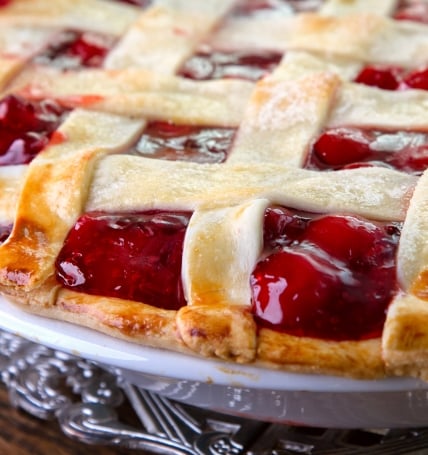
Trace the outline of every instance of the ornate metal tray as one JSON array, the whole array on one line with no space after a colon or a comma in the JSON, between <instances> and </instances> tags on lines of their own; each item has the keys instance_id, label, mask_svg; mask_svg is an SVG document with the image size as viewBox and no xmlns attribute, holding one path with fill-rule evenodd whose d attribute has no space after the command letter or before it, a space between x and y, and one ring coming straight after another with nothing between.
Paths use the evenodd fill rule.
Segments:
<instances>
[{"instance_id":1,"label":"ornate metal tray","mask_svg":"<svg viewBox=\"0 0 428 455\"><path fill-rule=\"evenodd\" d=\"M41 419L57 419L66 435L87 444L101 444L172 455L229 455L356 454L405 454L420 455L428 453L424 448L428 447L428 429L356 429L348 430L292 426L247 419L206 410L175 401L131 384L115 371L109 371L93 362L40 345L0 330L0 357L1 379L8 388L12 404Z\"/></svg>"}]
</instances>

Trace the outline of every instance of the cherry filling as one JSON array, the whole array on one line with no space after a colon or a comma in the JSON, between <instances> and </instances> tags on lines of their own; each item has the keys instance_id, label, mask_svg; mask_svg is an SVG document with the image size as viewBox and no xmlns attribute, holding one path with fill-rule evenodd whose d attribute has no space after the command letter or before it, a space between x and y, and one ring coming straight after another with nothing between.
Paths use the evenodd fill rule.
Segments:
<instances>
[{"instance_id":1,"label":"cherry filling","mask_svg":"<svg viewBox=\"0 0 428 455\"><path fill-rule=\"evenodd\" d=\"M196 80L209 80L227 78L235 78L256 81L274 70L281 60L282 54L277 52L269 51L250 52L240 51L230 52L214 51L212 52L198 52L185 62L183 66L178 73L180 76Z\"/></svg>"},{"instance_id":2,"label":"cherry filling","mask_svg":"<svg viewBox=\"0 0 428 455\"><path fill-rule=\"evenodd\" d=\"M142 302L164 309L178 309L185 304L181 280L181 263L184 237L190 214L186 212L173 213L169 212L151 211L138 213L108 213L94 212L83 215L70 232L56 261L56 271L57 279L64 287L94 295L114 297Z\"/></svg>"},{"instance_id":3,"label":"cherry filling","mask_svg":"<svg viewBox=\"0 0 428 455\"><path fill-rule=\"evenodd\" d=\"M234 137L235 129L216 127L203 127L184 125L179 125L166 122L151 122L147 126L141 138L131 153L132 154L153 158L177 161L189 161L201 163L220 163L225 161Z\"/></svg>"},{"instance_id":4,"label":"cherry filling","mask_svg":"<svg viewBox=\"0 0 428 455\"><path fill-rule=\"evenodd\" d=\"M152 2L152 0L114 0L121 3L125 3L130 4L136 6L142 7L144 8L149 6Z\"/></svg>"},{"instance_id":5,"label":"cherry filling","mask_svg":"<svg viewBox=\"0 0 428 455\"><path fill-rule=\"evenodd\" d=\"M260 326L299 336L306 336L329 340L361 340L380 336L387 308L397 289L395 259L400 230L400 225L374 222L353 215L322 215L300 214L282 207L267 209L265 216L265 258L258 263L250 278L253 296L253 312Z\"/></svg>"},{"instance_id":6,"label":"cherry filling","mask_svg":"<svg viewBox=\"0 0 428 455\"><path fill-rule=\"evenodd\" d=\"M355 82L388 90L396 90L417 89L428 90L428 67L424 67L410 72L403 68L383 65L375 65L371 66L367 66L362 69L355 79Z\"/></svg>"},{"instance_id":7,"label":"cherry filling","mask_svg":"<svg viewBox=\"0 0 428 455\"><path fill-rule=\"evenodd\" d=\"M323 170L330 170L347 169L366 166L383 166L411 174L420 175L428 166L428 134L419 132L393 132L370 130L364 130L348 127L350 128L336 128L325 131L315 142L310 151L305 167L310 169Z\"/></svg>"},{"instance_id":8,"label":"cherry filling","mask_svg":"<svg viewBox=\"0 0 428 455\"><path fill-rule=\"evenodd\" d=\"M0 225L0 244L4 243L7 239L12 231L13 225Z\"/></svg>"},{"instance_id":9,"label":"cherry filling","mask_svg":"<svg viewBox=\"0 0 428 455\"><path fill-rule=\"evenodd\" d=\"M317 10L322 2L322 0L244 0L237 5L233 12L233 15L240 16L255 16L260 15L266 12L273 12L277 13L290 14L290 12L305 12Z\"/></svg>"},{"instance_id":10,"label":"cherry filling","mask_svg":"<svg viewBox=\"0 0 428 455\"><path fill-rule=\"evenodd\" d=\"M11 3L12 0L0 0L0 7L6 6Z\"/></svg>"},{"instance_id":11,"label":"cherry filling","mask_svg":"<svg viewBox=\"0 0 428 455\"><path fill-rule=\"evenodd\" d=\"M8 95L0 101L0 165L7 165L24 164L28 163L47 145L53 134L62 121L66 111L52 101L47 100L39 102L31 102L15 95Z\"/></svg>"},{"instance_id":12,"label":"cherry filling","mask_svg":"<svg viewBox=\"0 0 428 455\"><path fill-rule=\"evenodd\" d=\"M84 68L85 67L100 67L103 63L104 59L116 40L112 37L92 32L86 32L69 30L61 33L57 38L55 42L49 46L40 54L35 57L34 61L39 64L46 65L52 65L64 70Z\"/></svg>"},{"instance_id":13,"label":"cherry filling","mask_svg":"<svg viewBox=\"0 0 428 455\"><path fill-rule=\"evenodd\" d=\"M405 20L419 22L424 23L428 23L428 3L424 1L418 0L402 0L399 4L395 12L393 17L398 20Z\"/></svg>"}]
</instances>

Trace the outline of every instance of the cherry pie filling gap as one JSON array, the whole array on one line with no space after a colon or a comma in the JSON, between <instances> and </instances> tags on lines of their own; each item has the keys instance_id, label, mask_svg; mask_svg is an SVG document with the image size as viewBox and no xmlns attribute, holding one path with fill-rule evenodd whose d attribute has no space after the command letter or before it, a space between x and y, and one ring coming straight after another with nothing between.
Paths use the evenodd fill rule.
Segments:
<instances>
[{"instance_id":1,"label":"cherry pie filling gap","mask_svg":"<svg viewBox=\"0 0 428 455\"><path fill-rule=\"evenodd\" d=\"M153 0L111 0L121 3L125 3L136 6L144 8L146 8L151 5L152 1Z\"/></svg>"},{"instance_id":2,"label":"cherry pie filling gap","mask_svg":"<svg viewBox=\"0 0 428 455\"><path fill-rule=\"evenodd\" d=\"M26 164L30 162L47 146L50 141L55 140L54 135L55 131L62 122L67 114L67 110L52 100L34 101L29 101L20 96L14 95L8 95L0 101L0 166Z\"/></svg>"},{"instance_id":3,"label":"cherry pie filling gap","mask_svg":"<svg viewBox=\"0 0 428 455\"><path fill-rule=\"evenodd\" d=\"M114 45L116 41L115 37L93 32L73 30L64 30L58 34L53 42L33 59L34 63L42 65L49 65L64 70L73 70L85 68L97 68L101 67L108 53Z\"/></svg>"},{"instance_id":4,"label":"cherry pie filling gap","mask_svg":"<svg viewBox=\"0 0 428 455\"><path fill-rule=\"evenodd\" d=\"M30 163L48 144L61 139L55 136L56 131L70 111L52 100L29 101L20 95L11 94L0 100L0 166L24 164ZM152 158L179 161L191 161L201 163L223 163L226 159L236 133L236 128L209 126L183 125L165 121L152 121L147 124L141 137L135 145L125 153Z\"/></svg>"},{"instance_id":5,"label":"cherry pie filling gap","mask_svg":"<svg viewBox=\"0 0 428 455\"><path fill-rule=\"evenodd\" d=\"M152 2L152 0L107 0L110 1L114 1L120 3L124 3L144 8L149 7ZM13 2L15 0L0 0L0 7L6 6Z\"/></svg>"},{"instance_id":6,"label":"cherry pie filling gap","mask_svg":"<svg viewBox=\"0 0 428 455\"><path fill-rule=\"evenodd\" d=\"M420 0L400 0L396 9L393 15L394 19L401 20L405 20L419 22L428 24L428 3L424 1Z\"/></svg>"},{"instance_id":7,"label":"cherry pie filling gap","mask_svg":"<svg viewBox=\"0 0 428 455\"><path fill-rule=\"evenodd\" d=\"M400 90L415 89L428 90L428 67L426 66L414 69L408 69L398 66L382 64L372 64L363 67L356 77L355 82L388 90ZM401 0L393 14L393 18L397 20L403 20L423 23L428 25L428 3L420 0Z\"/></svg>"},{"instance_id":8,"label":"cherry pie filling gap","mask_svg":"<svg viewBox=\"0 0 428 455\"><path fill-rule=\"evenodd\" d=\"M0 100L0 166L7 165L27 164L33 160L36 155L42 151L53 138L54 133L58 127L64 120L69 111L55 101L47 99L40 100L28 99L20 95L11 94ZM33 59L34 64L52 66L64 71L101 67L106 56L115 43L114 37L92 32L73 30L64 30L55 35L55 41L39 52ZM7 6L10 2L4 1L0 6Z\"/></svg>"},{"instance_id":9,"label":"cherry pie filling gap","mask_svg":"<svg viewBox=\"0 0 428 455\"><path fill-rule=\"evenodd\" d=\"M253 50L249 49L231 50L212 48L208 42L204 45L185 61L177 73L179 76L199 81L229 78L234 78L257 81L274 71L283 58L283 53L276 50L266 49ZM298 12L314 10L319 6L319 1L309 0L294 1L278 0L252 0L237 2L236 6L229 12L228 17L240 17L249 18L265 14L284 15L288 16Z\"/></svg>"},{"instance_id":10,"label":"cherry pie filling gap","mask_svg":"<svg viewBox=\"0 0 428 455\"><path fill-rule=\"evenodd\" d=\"M380 337L388 306L397 291L395 259L401 224L376 222L352 215L302 213L282 207L269 207L265 213L263 254L251 276L252 312L259 326L294 335L330 340L360 340ZM82 215L70 232L56 261L56 278L64 288L95 295L138 301L163 309L176 310L186 305L181 276L181 265L184 239L191 212L148 211L144 212L120 213L93 212Z\"/></svg>"},{"instance_id":11,"label":"cherry pie filling gap","mask_svg":"<svg viewBox=\"0 0 428 455\"><path fill-rule=\"evenodd\" d=\"M380 88L386 90L404 90L413 89L428 90L428 67L425 66L414 70L408 70L398 66L384 65L381 64L377 65L371 65L363 67L356 77L355 82Z\"/></svg>"},{"instance_id":12,"label":"cherry pie filling gap","mask_svg":"<svg viewBox=\"0 0 428 455\"><path fill-rule=\"evenodd\" d=\"M329 170L350 169L358 167L377 166L385 167L415 175L421 175L428 166L428 137L425 132L411 131L400 131L396 132L346 127L338 127L325 130L313 143L306 158L305 168L324 171Z\"/></svg>"},{"instance_id":13,"label":"cherry pie filling gap","mask_svg":"<svg viewBox=\"0 0 428 455\"><path fill-rule=\"evenodd\" d=\"M186 61L178 72L179 76L195 80L210 80L228 78L238 78L252 81L256 81L273 71L280 62L282 58L283 54L275 51L233 51L210 50L206 51L200 51L196 53Z\"/></svg>"},{"instance_id":14,"label":"cherry pie filling gap","mask_svg":"<svg viewBox=\"0 0 428 455\"><path fill-rule=\"evenodd\" d=\"M165 309L179 309L185 302L181 280L181 261L185 231L190 218L190 213L146 212L142 213L112 214L96 212L83 215L77 222L69 234L56 262L57 278L64 287L91 294L113 297L142 302Z\"/></svg>"},{"instance_id":15,"label":"cherry pie filling gap","mask_svg":"<svg viewBox=\"0 0 428 455\"><path fill-rule=\"evenodd\" d=\"M141 137L133 148L127 152L129 154L158 159L162 159L176 161L190 161L198 163L221 163L226 161L228 152L230 150L235 134L236 130L232 128L216 127L204 127L192 125L182 125L169 122L159 121L153 121L148 123Z\"/></svg>"},{"instance_id":16,"label":"cherry pie filling gap","mask_svg":"<svg viewBox=\"0 0 428 455\"><path fill-rule=\"evenodd\" d=\"M237 4L232 13L233 15L238 16L252 17L268 13L282 14L287 15L294 13L299 13L304 12L315 11L320 7L324 0L242 0Z\"/></svg>"}]
</instances>

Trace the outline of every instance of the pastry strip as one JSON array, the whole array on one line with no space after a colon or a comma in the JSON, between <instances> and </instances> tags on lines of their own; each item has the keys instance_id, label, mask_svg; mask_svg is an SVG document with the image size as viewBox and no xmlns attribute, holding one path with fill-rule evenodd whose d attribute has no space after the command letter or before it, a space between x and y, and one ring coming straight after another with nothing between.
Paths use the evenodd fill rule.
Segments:
<instances>
[{"instance_id":1,"label":"pastry strip","mask_svg":"<svg viewBox=\"0 0 428 455\"><path fill-rule=\"evenodd\" d=\"M28 289L41 284L53 273L53 264L68 231L82 211L86 198L94 161L97 156L121 150L134 140L144 124L140 121L121 118L109 114L97 113L75 110L57 132L63 140L49 147L31 163L26 174L25 182L19 196L13 230L6 242L1 247L0 257L1 279L3 283L13 283Z\"/></svg>"}]
</instances>

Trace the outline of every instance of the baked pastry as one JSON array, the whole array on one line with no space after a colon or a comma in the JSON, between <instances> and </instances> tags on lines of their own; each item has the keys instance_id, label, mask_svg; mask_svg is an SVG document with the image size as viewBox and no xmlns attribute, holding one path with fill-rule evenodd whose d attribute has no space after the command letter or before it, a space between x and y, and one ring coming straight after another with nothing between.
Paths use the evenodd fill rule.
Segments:
<instances>
[{"instance_id":1,"label":"baked pastry","mask_svg":"<svg viewBox=\"0 0 428 455\"><path fill-rule=\"evenodd\" d=\"M60 0L7 0L0 6L0 147L2 155L0 209L3 242L0 248L0 291L27 311L85 326L134 342L205 357L297 371L369 378L406 374L427 377L428 337L426 306L427 173L428 93L424 89L428 51L426 16L413 10L426 7L426 2L366 1L172 1ZM378 72L402 76L394 87L376 83L383 77L363 77Z\"/></svg>"}]
</instances>

